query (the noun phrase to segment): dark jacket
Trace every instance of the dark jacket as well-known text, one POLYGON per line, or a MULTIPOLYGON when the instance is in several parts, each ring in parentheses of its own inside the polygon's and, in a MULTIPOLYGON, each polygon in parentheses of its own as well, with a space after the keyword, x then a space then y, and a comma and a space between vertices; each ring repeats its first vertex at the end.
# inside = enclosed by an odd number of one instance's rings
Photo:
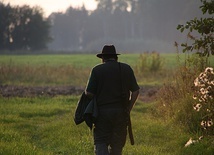
POLYGON ((74 121, 76 125, 80 124, 85 121, 85 122, 90 129, 92 129, 93 123, 94 123, 97 116, 98 115, 96 101, 95 97, 92 99, 89 98, 85 93, 84 91, 81 96, 79 102, 78 100, 77 106, 75 112, 74 121))

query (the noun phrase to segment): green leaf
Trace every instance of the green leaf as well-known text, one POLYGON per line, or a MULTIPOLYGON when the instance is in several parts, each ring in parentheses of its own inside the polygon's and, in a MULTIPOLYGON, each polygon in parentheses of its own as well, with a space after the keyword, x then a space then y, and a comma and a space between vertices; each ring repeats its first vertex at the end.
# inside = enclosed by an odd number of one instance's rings
POLYGON ((186 43, 182 43, 181 46, 183 47, 187 47, 187 44, 186 43))
POLYGON ((177 26, 177 30, 179 30, 183 25, 178 24, 180 25, 177 26))

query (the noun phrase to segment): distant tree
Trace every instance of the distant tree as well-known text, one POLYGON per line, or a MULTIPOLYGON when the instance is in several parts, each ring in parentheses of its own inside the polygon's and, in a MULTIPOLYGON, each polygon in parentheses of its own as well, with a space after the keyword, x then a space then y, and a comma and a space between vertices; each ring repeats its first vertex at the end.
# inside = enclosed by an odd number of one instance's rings
POLYGON ((194 51, 201 56, 205 56, 208 57, 211 55, 209 54, 214 55, 214 16, 213 18, 214 10, 214 0, 201 0, 202 4, 203 3, 201 7, 200 8, 204 15, 205 14, 207 13, 212 16, 211 17, 196 19, 198 18, 194 18, 194 19, 187 22, 186 21, 186 25, 178 25, 177 28, 179 30, 182 32, 186 29, 189 30, 188 37, 194 42, 189 44, 188 43, 184 43, 180 45, 183 46, 183 52, 190 51, 194 51), (193 31, 201 35, 199 36, 201 37, 195 37, 190 33, 193 33, 193 31))
POLYGON ((19 50, 19 49, 38 50, 46 48, 47 43, 51 40, 50 35, 49 37, 50 22, 46 19, 43 17, 43 13, 41 8, 37 7, 32 8, 26 5, 22 6, 17 6, 13 7, 9 5, 10 4, 5 5, 2 3, 0 3, 1 10, 0 11, 0 30, 2 33, 1 37, 0 37, 3 44, 0 45, 0 49, 19 50))
POLYGON ((10 31, 9 26, 11 21, 10 16, 11 16, 10 14, 12 11, 12 7, 11 9, 10 5, 4 5, 1 1, 0 3, 0 51, 1 49, 5 49, 9 46, 10 40, 10 31))
POLYGON ((28 42, 30 49, 37 50, 43 49, 47 48, 47 43, 51 41, 53 39, 50 36, 50 26, 51 28, 50 22, 49 20, 44 18, 42 14, 41 9, 36 7, 37 8, 33 8, 33 11, 30 20, 27 25, 28 25, 28 30, 27 35, 29 38, 28 42))
POLYGON ((66 12, 64 13, 54 13, 49 17, 52 22, 52 29, 51 29, 54 40, 55 41, 50 44, 50 48, 53 49, 73 50, 77 50, 81 49, 84 44, 85 40, 84 41, 85 38, 86 28, 90 25, 86 22, 88 22, 88 13, 85 8, 84 5, 82 8, 78 9, 71 7, 67 8, 66 12))
POLYGON ((111 0, 96 0, 98 3, 97 9, 99 10, 108 11, 109 12, 113 11, 113 1, 111 0))

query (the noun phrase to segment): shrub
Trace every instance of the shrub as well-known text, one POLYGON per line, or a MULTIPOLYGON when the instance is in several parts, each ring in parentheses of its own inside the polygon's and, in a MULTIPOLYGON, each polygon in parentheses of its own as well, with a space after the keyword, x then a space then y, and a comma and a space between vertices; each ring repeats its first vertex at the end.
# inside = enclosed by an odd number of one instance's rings
POLYGON ((169 118, 173 118, 175 122, 181 124, 186 127, 189 131, 193 132, 197 132, 200 130, 200 126, 198 124, 199 114, 193 112, 192 106, 194 103, 192 99, 193 89, 194 80, 196 77, 200 72, 201 68, 206 65, 204 60, 205 58, 193 54, 191 55, 187 55, 184 63, 182 64, 179 63, 179 66, 175 69, 173 74, 171 78, 164 84, 160 90, 157 95, 158 100, 157 107, 157 114, 164 117, 169 118))
POLYGON ((163 58, 161 58, 159 53, 154 51, 153 52, 149 53, 151 52, 145 52, 142 54, 140 54, 136 68, 138 74, 142 73, 146 74, 153 73, 153 74, 161 71, 163 66, 163 58))
POLYGON ((214 119, 214 71, 212 67, 207 67, 204 72, 201 72, 199 76, 194 80, 194 92, 193 99, 195 100, 193 108, 199 113, 200 113, 201 118, 201 126, 204 130, 206 134, 214 134, 214 127, 213 123, 214 119))

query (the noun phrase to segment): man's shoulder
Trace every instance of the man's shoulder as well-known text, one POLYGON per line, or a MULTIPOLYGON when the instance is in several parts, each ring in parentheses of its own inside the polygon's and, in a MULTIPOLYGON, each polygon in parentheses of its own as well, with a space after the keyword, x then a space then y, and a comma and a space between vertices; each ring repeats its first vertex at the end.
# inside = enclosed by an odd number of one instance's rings
MULTIPOLYGON (((108 68, 108 65, 105 65, 105 63, 100 63, 102 64, 98 64, 95 66, 93 68, 94 71, 101 70, 104 68, 108 68)), ((132 67, 128 64, 121 62, 119 62, 119 63, 123 69, 130 70, 131 68, 132 67)), ((116 64, 118 64, 117 62, 116 64)))
POLYGON ((122 68, 129 69, 131 69, 130 65, 127 64, 122 62, 118 62, 121 64, 122 68))
POLYGON ((93 67, 94 72, 96 70, 97 70, 101 69, 104 65, 105 64, 97 64, 97 65, 93 67))

